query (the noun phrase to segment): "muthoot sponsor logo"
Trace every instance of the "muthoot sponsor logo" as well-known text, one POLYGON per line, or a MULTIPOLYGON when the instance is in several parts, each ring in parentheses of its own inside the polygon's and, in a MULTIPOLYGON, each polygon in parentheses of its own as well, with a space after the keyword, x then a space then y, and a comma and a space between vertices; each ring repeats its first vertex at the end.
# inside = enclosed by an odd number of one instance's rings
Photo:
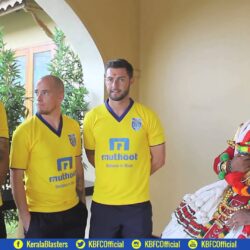
POLYGON ((114 154, 104 154, 101 156, 102 160, 110 160, 108 161, 113 160, 136 160, 138 159, 138 155, 136 153, 134 154, 126 154, 116 153, 114 154))
POLYGON ((65 158, 61 158, 57 159, 57 170, 59 175, 51 176, 49 178, 49 182, 59 182, 65 180, 74 178, 76 175, 75 170, 73 173, 71 169, 73 168, 73 161, 72 157, 63 157, 65 158))
POLYGON ((49 182, 56 182, 65 180, 73 178, 76 176, 76 175, 75 171, 74 173, 64 173, 60 175, 56 176, 53 176, 49 177, 49 182))
POLYGON ((130 148, 130 142, 128 138, 110 138, 109 141, 109 150, 112 151, 118 151, 117 153, 113 153, 105 154, 101 155, 101 159, 104 161, 110 161, 114 160, 115 161, 119 160, 124 161, 134 161, 138 159, 138 157, 137 153, 128 154, 128 152, 130 148))

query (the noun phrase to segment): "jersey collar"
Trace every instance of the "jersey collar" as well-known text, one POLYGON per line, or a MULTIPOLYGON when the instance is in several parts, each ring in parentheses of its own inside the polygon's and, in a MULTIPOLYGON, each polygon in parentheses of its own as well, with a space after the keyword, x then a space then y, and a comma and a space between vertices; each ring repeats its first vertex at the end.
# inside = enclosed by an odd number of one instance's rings
POLYGON ((128 106, 125 110, 123 114, 120 116, 117 115, 110 106, 109 104, 109 100, 108 98, 105 102, 105 105, 108 110, 111 114, 118 122, 122 121, 122 120, 130 110, 132 107, 134 103, 134 102, 130 97, 130 102, 128 106))
POLYGON ((54 133, 59 137, 61 136, 62 129, 63 123, 62 114, 60 117, 60 121, 59 125, 58 130, 54 129, 42 116, 41 114, 37 113, 36 114, 36 115, 41 121, 43 123, 54 133))

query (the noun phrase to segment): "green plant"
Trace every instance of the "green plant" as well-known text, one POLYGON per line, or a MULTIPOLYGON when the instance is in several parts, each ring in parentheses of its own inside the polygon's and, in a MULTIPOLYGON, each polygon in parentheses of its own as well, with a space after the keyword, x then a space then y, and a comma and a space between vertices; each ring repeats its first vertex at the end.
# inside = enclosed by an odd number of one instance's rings
POLYGON ((56 76, 63 80, 65 88, 65 95, 64 100, 62 104, 62 112, 76 120, 81 124, 85 113, 88 107, 88 102, 86 102, 85 98, 88 92, 84 85, 83 78, 83 71, 81 63, 79 58, 65 41, 65 37, 64 33, 60 30, 56 28, 53 36, 53 40, 56 45, 56 52, 48 67, 51 74, 56 76))
POLYGON ((18 68, 18 65, 15 59, 15 54, 11 49, 7 49, 3 39, 3 33, 0 29, 0 98, 4 105, 7 113, 9 129, 10 139, 12 138, 12 134, 15 129, 27 115, 27 110, 24 105, 25 97, 25 88, 21 85, 19 80, 20 78, 20 72, 18 68))
MULTIPOLYGON (((3 33, 0 28, 0 99, 4 104, 8 118, 9 134, 11 140, 13 132, 16 128, 28 114, 26 107, 24 106, 25 96, 25 88, 21 85, 18 65, 15 59, 15 54, 11 49, 7 49, 3 39, 3 33)), ((4 210, 5 219, 7 223, 7 229, 11 228, 12 232, 17 225, 18 218, 17 213, 15 208, 10 210, 4 210)), ((9 173, 7 177, 6 183, 3 187, 3 199, 13 200, 10 188, 9 173)))

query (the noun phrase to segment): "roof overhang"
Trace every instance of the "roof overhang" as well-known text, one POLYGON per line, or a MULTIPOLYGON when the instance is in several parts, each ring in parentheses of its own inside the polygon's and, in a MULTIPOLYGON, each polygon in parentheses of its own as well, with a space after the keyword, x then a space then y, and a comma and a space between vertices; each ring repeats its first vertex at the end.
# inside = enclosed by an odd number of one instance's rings
POLYGON ((39 9, 41 10, 40 6, 34 1, 32 0, 0 0, 0 16, 5 15, 18 10, 22 9, 26 10, 33 9, 39 9))
POLYGON ((4 15, 17 10, 22 9, 24 8, 25 4, 25 0, 0 0, 0 15, 4 15))

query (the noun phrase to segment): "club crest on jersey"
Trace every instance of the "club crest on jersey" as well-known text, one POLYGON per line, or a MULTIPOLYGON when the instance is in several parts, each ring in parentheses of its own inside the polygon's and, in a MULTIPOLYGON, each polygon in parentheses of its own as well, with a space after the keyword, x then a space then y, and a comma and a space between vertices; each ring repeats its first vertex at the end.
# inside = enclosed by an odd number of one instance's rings
POLYGON ((142 122, 141 118, 132 118, 132 128, 136 131, 138 131, 142 126, 142 122))
POLYGON ((76 139, 75 134, 70 134, 68 135, 69 139, 69 140, 72 146, 76 146, 76 139))

